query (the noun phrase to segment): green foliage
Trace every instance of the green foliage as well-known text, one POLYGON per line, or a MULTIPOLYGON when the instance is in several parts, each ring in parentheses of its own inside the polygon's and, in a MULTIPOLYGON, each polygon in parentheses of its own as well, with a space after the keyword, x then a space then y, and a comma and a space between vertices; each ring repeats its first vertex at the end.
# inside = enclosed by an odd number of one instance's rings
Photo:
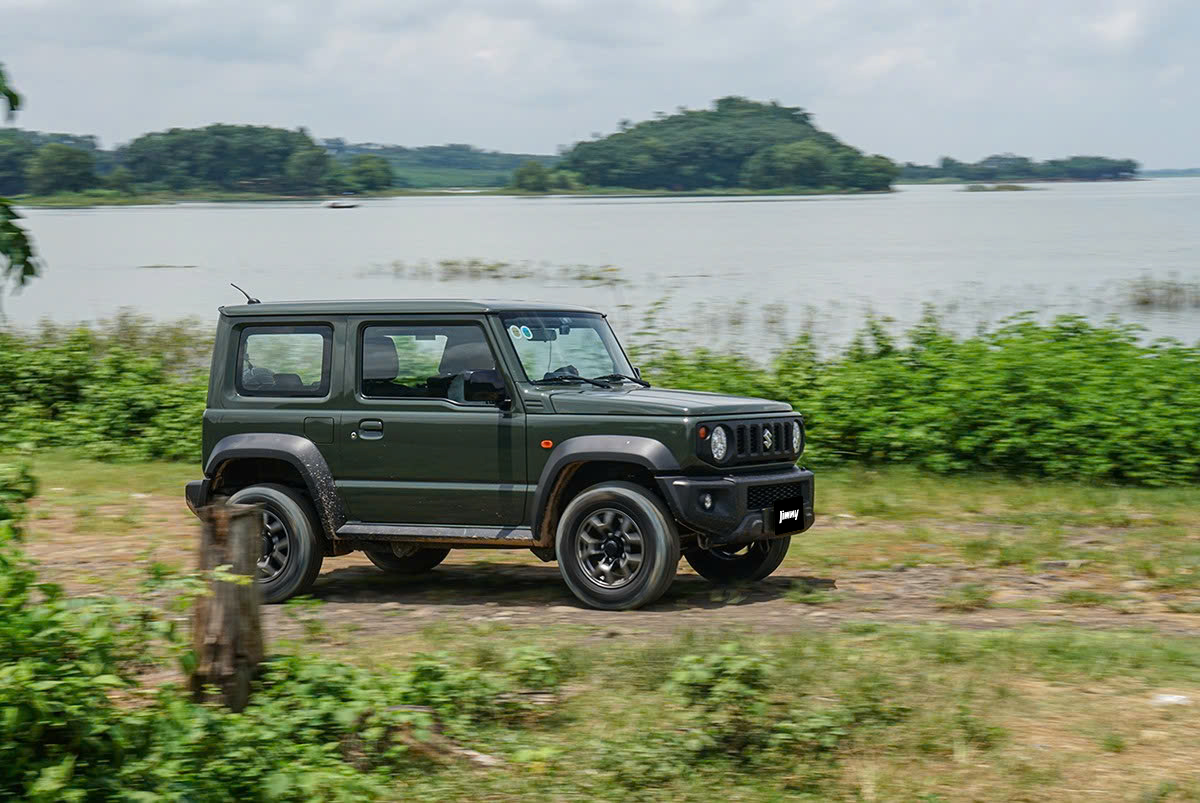
POLYGON ((0 130, 0 195, 17 195, 25 192, 27 187, 27 171, 29 163, 36 152, 36 148, 30 139, 11 129, 0 130))
POLYGON ((117 162, 130 170, 138 184, 180 190, 197 187, 266 192, 311 191, 320 186, 330 162, 322 149, 302 130, 290 131, 272 127, 214 124, 198 129, 173 129, 163 132, 145 134, 118 149, 114 156, 117 162))
POLYGON ((104 600, 68 600, 57 586, 37 583, 33 570, 17 546, 9 518, 20 518, 19 502, 33 492, 26 473, 0 463, 0 627, 0 796, 28 796, 41 800, 79 799, 110 796, 115 790, 114 779, 97 770, 117 762, 137 743, 137 734, 116 712, 111 693, 131 685, 131 668, 145 657, 151 619, 134 614, 126 604, 104 600))
POLYGON ((34 491, 26 470, 0 463, 0 797, 50 801, 104 799, 173 800, 359 800, 392 796, 394 772, 426 766, 436 748, 422 748, 437 723, 468 737, 486 723, 515 722, 526 712, 512 682, 527 682, 552 691, 562 675, 557 658, 532 648, 519 649, 500 673, 461 667, 444 656, 418 656, 409 669, 380 674, 330 661, 284 655, 267 662, 249 706, 237 715, 217 706, 195 704, 169 686, 150 693, 138 692, 135 677, 171 629, 151 610, 107 599, 68 600, 56 586, 36 583, 35 574, 15 542, 10 520, 22 517, 21 504, 34 491))
POLYGON ((39 148, 29 164, 28 171, 28 182, 30 191, 36 194, 49 195, 60 192, 77 192, 95 185, 97 181, 92 155, 88 151, 57 143, 50 143, 39 148))
POLYGON ((348 169, 348 179, 358 188, 368 191, 375 191, 387 189, 393 185, 394 177, 392 168, 388 161, 380 156, 372 154, 359 154, 351 158, 348 169))
POLYGON ((766 712, 765 694, 769 667, 761 656, 734 643, 728 643, 705 655, 691 655, 682 657, 670 677, 671 684, 695 713, 705 742, 704 747, 723 752, 737 753, 748 749, 763 735, 757 725, 766 712))
POLYGON ((633 125, 622 125, 618 132, 602 139, 578 143, 564 157, 563 167, 578 174, 583 183, 596 186, 682 190, 729 188, 744 184, 754 188, 823 187, 887 190, 898 169, 888 159, 877 156, 867 157, 812 125, 809 113, 800 108, 757 102, 738 97, 726 97, 715 101, 712 110, 688 110, 633 125))
MULTIPOLYGON (((787 400, 807 417, 806 465, 827 466, 845 463, 906 464, 941 473, 981 470, 1029 476, 1149 485, 1187 484, 1200 480, 1200 442, 1189 435, 1200 427, 1200 349, 1168 341, 1141 344, 1137 328, 1115 324, 1096 325, 1070 315, 1045 324, 1020 316, 994 331, 963 338, 946 332, 932 313, 900 339, 883 320, 871 318, 842 355, 822 357, 808 336, 799 337, 764 367, 744 355, 678 351, 662 338, 635 348, 636 363, 658 385, 787 400)), ((127 316, 101 327, 68 329, 49 327, 32 334, 0 333, 0 445, 69 446, 99 458, 197 459, 212 335, 188 324, 152 327, 127 316)), ((1039 556, 996 544, 995 559, 999 564, 1024 563, 1039 556)))
POLYGON ((550 188, 550 170, 539 162, 531 160, 521 165, 513 174, 511 186, 516 189, 531 192, 547 192, 550 188))
POLYGON ((984 609, 991 607, 992 590, 983 585, 976 583, 970 583, 950 589, 936 600, 937 607, 946 610, 961 612, 966 612, 984 609))
POLYGON ((0 523, 7 522, 14 526, 25 518, 25 503, 36 494, 37 488, 36 481, 27 464, 19 462, 0 462, 0 523))
POLYGON ((1200 442, 1191 436, 1200 426, 1200 349, 1169 341, 1140 344, 1138 328, 1114 323, 1095 325, 1078 316, 1064 316, 1044 325, 1021 315, 994 331, 961 338, 946 332, 931 311, 900 343, 882 320, 871 318, 842 356, 819 358, 808 337, 800 337, 764 370, 745 357, 698 352, 687 355, 658 343, 638 350, 638 364, 656 384, 784 399, 805 414, 809 446, 804 462, 820 466, 852 460, 873 464, 907 463, 938 472, 983 470, 1025 475, 1153 485, 1182 484, 1200 481, 1200 442))
POLYGON ((339 162, 365 154, 379 157, 387 161, 395 177, 395 186, 430 187, 503 187, 510 183, 512 172, 529 160, 535 160, 550 168, 557 160, 554 156, 504 153, 484 150, 465 144, 452 144, 411 148, 394 145, 381 145, 373 143, 348 143, 341 138, 322 140, 323 145, 339 162))
POLYGON ((104 182, 105 186, 124 195, 129 195, 133 194, 134 188, 134 178, 132 172, 124 167, 118 167, 105 177, 104 182))
POLYGON ((815 142, 801 141, 771 146, 757 152, 747 160, 742 172, 742 183, 754 188, 795 187, 820 187, 830 184, 834 171, 834 158, 829 148, 815 142))
POLYGON ((982 181, 1069 180, 1115 180, 1135 178, 1140 166, 1135 160, 1122 160, 1092 156, 1077 156, 1040 162, 1012 154, 991 155, 975 163, 966 163, 944 156, 938 166, 919 165, 910 162, 903 165, 900 174, 901 179, 919 181, 941 180, 982 181))
MULTIPOLYGON (((207 376, 179 362, 186 349, 171 340, 165 330, 152 337, 127 322, 116 322, 109 331, 81 328, 66 332, 46 330, 34 337, 0 333, 0 448, 20 445, 76 447, 89 456, 101 458, 137 458, 198 459, 200 424, 205 402, 207 376)), ((203 350, 209 346, 208 335, 194 335, 203 350)))
MULTIPOLYGON (((19 288, 38 275, 41 266, 34 253, 33 245, 24 229, 15 222, 21 217, 12 207, 8 200, 0 196, 0 291, 4 291, 3 283, 10 281, 19 288)), ((24 174, 26 162, 32 157, 32 147, 14 143, 6 136, 0 140, 0 193, 19 191, 23 186, 21 180, 24 174)), ((5 119, 9 121, 22 104, 22 97, 9 85, 2 65, 0 65, 0 96, 5 104, 5 119)))
POLYGON ((285 163, 285 173, 288 189, 293 192, 308 194, 317 193, 323 188, 327 172, 330 168, 330 160, 328 154, 323 150, 315 146, 298 148, 289 155, 285 163))

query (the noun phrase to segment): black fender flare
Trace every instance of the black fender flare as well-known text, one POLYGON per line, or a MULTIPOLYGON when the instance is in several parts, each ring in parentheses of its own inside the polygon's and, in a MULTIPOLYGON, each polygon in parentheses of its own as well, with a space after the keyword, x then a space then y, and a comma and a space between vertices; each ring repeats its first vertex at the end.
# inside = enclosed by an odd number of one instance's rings
POLYGON ((656 439, 639 436, 606 435, 586 435, 569 438, 561 442, 554 448, 542 470, 534 493, 532 515, 532 530, 535 535, 539 533, 550 493, 563 469, 570 464, 598 461, 631 463, 647 469, 653 473, 667 473, 680 471, 680 466, 674 455, 666 445, 656 439))
POLYGON ((311 440, 297 435, 281 433, 245 433, 226 436, 215 445, 204 466, 204 475, 210 481, 214 479, 222 466, 231 461, 246 459, 269 459, 280 460, 293 466, 304 480, 310 499, 320 518, 325 537, 334 538, 338 528, 345 523, 346 517, 340 498, 337 493, 333 475, 323 455, 311 440))

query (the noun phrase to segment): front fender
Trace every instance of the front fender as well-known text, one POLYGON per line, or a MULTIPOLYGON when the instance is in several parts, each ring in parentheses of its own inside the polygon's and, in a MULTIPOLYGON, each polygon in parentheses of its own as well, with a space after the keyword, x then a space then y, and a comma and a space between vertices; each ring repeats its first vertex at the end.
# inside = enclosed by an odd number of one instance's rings
POLYGON ((286 462, 296 469, 305 483, 309 497, 318 513, 326 536, 332 539, 337 530, 347 519, 337 493, 333 475, 323 455, 311 440, 297 435, 278 433, 246 433, 227 436, 217 443, 210 454, 204 468, 204 473, 209 483, 216 479, 223 466, 231 461, 246 459, 272 459, 286 462))
POLYGON ((532 516, 532 531, 539 534, 550 493, 563 469, 572 464, 599 461, 626 462, 640 466, 656 474, 680 471, 680 465, 672 453, 661 441, 640 436, 605 435, 587 435, 570 438, 559 443, 552 451, 540 474, 534 496, 532 516))

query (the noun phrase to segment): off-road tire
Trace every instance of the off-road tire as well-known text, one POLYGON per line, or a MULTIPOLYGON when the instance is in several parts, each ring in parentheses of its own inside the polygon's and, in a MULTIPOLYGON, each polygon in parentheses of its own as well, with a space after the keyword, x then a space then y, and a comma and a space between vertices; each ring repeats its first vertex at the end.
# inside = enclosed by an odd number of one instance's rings
POLYGON ((231 504, 258 504, 264 509, 264 545, 268 543, 267 522, 273 517, 286 530, 287 546, 287 558, 279 571, 268 579, 263 579, 261 562, 258 584, 265 603, 278 603, 308 591, 316 580, 323 564, 323 551, 319 533, 319 520, 313 507, 304 496, 285 486, 274 484, 261 484, 240 489, 228 499, 231 504))
POLYGON ((684 556, 691 567, 699 574, 711 582, 721 585, 761 581, 775 571, 786 556, 791 541, 790 536, 753 542, 743 547, 716 548, 711 550, 695 547, 685 551, 684 556))
POLYGON ((404 575, 414 575, 426 573, 441 563, 449 553, 450 549, 422 547, 418 549, 412 554, 403 557, 399 556, 389 547, 365 549, 363 551, 371 562, 380 569, 391 574, 404 575))
MULTIPOLYGON (((560 572, 571 591, 589 607, 606 610, 635 609, 652 603, 663 595, 675 577, 680 555, 679 538, 670 512, 655 495, 632 483, 613 481, 594 485, 582 491, 570 501, 559 520, 555 543, 560 572), (622 579, 609 572, 609 585, 599 576, 604 570, 583 554, 592 550, 597 542, 620 541, 626 545, 622 554, 628 574, 622 579), (636 553, 638 557, 637 568, 628 569, 636 553)), ((599 563, 609 560, 606 556, 599 563)))

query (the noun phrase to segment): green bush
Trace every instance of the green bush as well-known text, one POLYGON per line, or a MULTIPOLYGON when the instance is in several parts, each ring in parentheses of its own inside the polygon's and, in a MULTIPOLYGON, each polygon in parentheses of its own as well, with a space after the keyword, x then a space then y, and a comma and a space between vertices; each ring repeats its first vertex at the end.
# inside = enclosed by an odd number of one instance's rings
MULTIPOLYGON (((996 471, 1019 475, 1146 485, 1184 484, 1200 481, 1200 443, 1192 434, 1200 429, 1200 349, 1169 341, 1141 344, 1137 327, 1094 323, 1068 315, 1045 324, 1020 316, 998 329, 968 337, 953 336, 931 312, 902 338, 894 336, 883 319, 870 318, 847 349, 833 357, 823 355, 808 335, 796 339, 765 367, 742 355, 678 350, 659 333, 635 350, 642 367, 655 384, 787 400, 806 416, 808 441, 804 462, 820 467, 851 461, 869 464, 906 463, 937 472, 996 471)), ((156 326, 126 315, 97 327, 61 330, 50 327, 28 335, 0 334, 0 449, 21 444, 74 447, 93 457, 123 459, 198 459, 211 335, 190 323, 156 326)))
POLYGON ((899 343, 881 320, 871 318, 847 350, 836 358, 822 358, 807 336, 796 341, 764 370, 747 359, 701 352, 686 354, 657 345, 638 354, 649 378, 668 386, 725 391, 787 400, 806 416, 809 448, 803 461, 817 466, 852 461, 874 464, 907 463, 938 472, 982 470, 1058 478, 1154 485, 1193 483, 1200 479, 1200 442, 1192 435, 1200 429, 1200 349, 1169 341, 1141 345, 1137 326, 1096 325, 1076 316, 1063 316, 1045 325, 1020 316, 995 331, 959 339, 946 331, 931 312, 899 343))
POLYGON ((198 352, 207 351, 211 341, 181 325, 151 328, 127 315, 102 327, 61 331, 48 327, 33 335, 0 334, 0 449, 22 445, 37 447, 71 446, 92 457, 107 459, 199 459, 201 421, 208 379, 199 367, 198 352))
POLYGON ((554 658, 527 647, 515 656, 516 677, 458 666, 443 656, 420 656, 403 672, 376 673, 328 660, 282 655, 267 662, 250 704, 240 713, 193 702, 170 685, 157 690, 139 690, 136 680, 168 628, 153 611, 128 603, 105 599, 67 599, 56 586, 38 583, 10 525, 21 517, 20 500, 31 492, 25 473, 0 465, 0 499, 9 500, 0 511, 0 538, 0 796, 36 800, 356 800, 394 797, 396 773, 425 768, 436 749, 423 747, 437 721, 452 733, 470 739, 480 726, 512 720, 525 713, 514 683, 528 681, 553 689, 561 673, 554 658))

